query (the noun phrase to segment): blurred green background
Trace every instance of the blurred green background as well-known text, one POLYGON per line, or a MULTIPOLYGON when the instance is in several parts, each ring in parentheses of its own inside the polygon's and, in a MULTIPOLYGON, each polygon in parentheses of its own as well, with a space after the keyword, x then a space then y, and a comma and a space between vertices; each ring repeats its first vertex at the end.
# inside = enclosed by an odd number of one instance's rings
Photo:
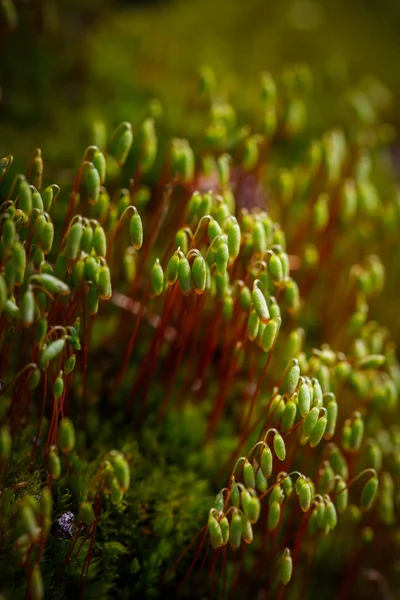
MULTIPOLYGON (((161 126, 177 135, 188 135, 186 114, 197 91, 197 74, 200 64, 210 64, 215 70, 222 90, 235 101, 241 111, 251 112, 261 72, 268 69, 277 74, 286 63, 305 61, 312 67, 315 77, 315 110, 311 116, 311 124, 316 128, 336 124, 343 113, 342 92, 368 76, 376 77, 398 97, 400 93, 400 71, 397 66, 400 55, 400 2, 396 0, 377 2, 373 0, 245 0, 135 0, 15 0, 19 23, 11 32, 6 26, 3 14, 0 32, 0 155, 13 154, 24 167, 34 148, 41 146, 49 170, 57 169, 57 176, 62 179, 61 164, 66 170, 76 166, 86 145, 93 142, 92 123, 100 118, 109 129, 122 119, 136 123, 145 113, 147 101, 154 96, 161 99, 165 110, 161 126)), ((389 118, 394 123, 400 119, 393 108, 389 118)))

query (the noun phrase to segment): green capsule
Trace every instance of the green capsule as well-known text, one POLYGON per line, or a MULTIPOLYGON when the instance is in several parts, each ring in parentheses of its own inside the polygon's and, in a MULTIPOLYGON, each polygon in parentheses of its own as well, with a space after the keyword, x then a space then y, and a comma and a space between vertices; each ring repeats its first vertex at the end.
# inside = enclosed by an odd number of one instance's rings
POLYGON ((275 284, 279 284, 283 278, 283 270, 282 263, 280 259, 276 254, 272 254, 269 260, 268 265, 268 273, 271 279, 275 284))
POLYGON ((270 318, 268 307, 263 293, 259 287, 255 284, 252 291, 252 299, 254 308, 261 323, 267 324, 270 318))
POLYGON ((224 516, 220 519, 219 523, 221 530, 222 534, 223 544, 224 546, 228 543, 230 535, 230 527, 229 522, 226 516, 224 516))
POLYGON ((54 269, 54 275, 59 279, 63 280, 66 278, 68 267, 67 259, 64 253, 60 253, 57 257, 55 262, 54 269))
POLYGON ((115 477, 113 477, 111 481, 111 485, 110 488, 111 494, 110 498, 112 503, 117 505, 121 503, 122 499, 123 499, 124 493, 120 488, 115 477))
POLYGON ((32 290, 28 289, 23 295, 20 309, 21 311, 21 316, 24 327, 30 327, 34 321, 35 311, 35 299, 32 290))
POLYGON ((130 471, 128 462, 122 454, 115 451, 109 452, 110 460, 114 470, 114 474, 119 486, 124 493, 129 489, 130 483, 130 471))
POLYGON ((6 305, 7 299, 7 286, 4 278, 0 273, 0 315, 4 310, 6 305))
POLYGON ((11 451, 12 444, 12 440, 10 432, 7 426, 3 425, 0 429, 0 462, 3 463, 7 462, 11 451))
POLYGON ((66 296, 70 294, 70 289, 68 285, 57 277, 51 274, 45 273, 41 273, 33 277, 35 282, 39 284, 49 292, 53 294, 58 294, 62 296, 66 296))
POLYGON ((39 539, 41 531, 37 523, 33 508, 33 502, 31 506, 29 501, 33 498, 26 496, 24 499, 24 504, 21 508, 21 523, 23 531, 28 534, 33 542, 37 541, 39 539))
POLYGON ((311 403, 311 397, 309 388, 306 382, 303 380, 298 391, 298 405, 300 413, 302 417, 306 417, 310 411, 311 403))
POLYGON ((34 252, 33 257, 33 266, 36 272, 40 272, 40 270, 42 263, 45 259, 45 257, 43 252, 41 248, 37 247, 34 252))
POLYGON ((15 242, 12 251, 12 260, 14 264, 15 272, 15 285, 20 285, 24 281, 26 265, 26 255, 24 245, 20 242, 15 242))
POLYGON ((174 138, 172 141, 170 157, 171 173, 173 178, 177 178, 185 182, 189 182, 193 179, 195 170, 195 161, 194 154, 187 140, 174 138))
POLYGON ((65 257, 69 260, 76 260, 80 251, 80 247, 82 236, 83 230, 82 223, 79 221, 73 224, 70 228, 67 234, 66 242, 64 250, 65 257))
POLYGON ((278 474, 277 479, 281 479, 281 485, 284 491, 286 498, 288 498, 291 493, 293 489, 293 483, 291 477, 286 472, 282 472, 278 474))
POLYGON ((317 446, 320 442, 325 433, 327 425, 327 417, 322 415, 317 421, 315 425, 310 434, 309 440, 309 444, 312 448, 317 446))
POLYGON ((257 312, 253 309, 250 313, 248 318, 247 327, 247 332, 248 338, 252 341, 256 339, 258 335, 260 326, 260 321, 257 312))
POLYGON ((252 543, 253 539, 253 531, 252 526, 248 518, 243 514, 242 515, 242 537, 244 542, 248 544, 252 543))
POLYGON ((96 149, 94 153, 92 158, 92 162, 97 171, 99 175, 100 180, 100 184, 104 184, 106 176, 106 160, 103 153, 100 150, 96 149))
POLYGON ((219 548, 219 547, 223 546, 223 537, 220 525, 214 515, 210 514, 208 521, 208 528, 211 544, 215 550, 219 548))
POLYGON ((168 285, 174 285, 177 280, 178 276, 178 271, 179 257, 178 253, 174 253, 168 262, 166 272, 168 285))
POLYGON ((242 503, 243 509, 247 517, 252 524, 257 522, 259 520, 261 509, 261 505, 258 496, 254 495, 251 497, 247 507, 247 512, 244 508, 243 501, 242 503))
POLYGON ((299 479, 299 483, 297 484, 296 488, 299 498, 299 503, 301 508, 303 512, 307 512, 311 506, 312 498, 312 493, 311 488, 307 480, 303 479, 299 479))
POLYGON ((55 480, 59 478, 61 474, 61 463, 55 447, 52 447, 49 452, 49 472, 53 479, 55 479, 55 480))
POLYGON ((92 162, 85 161, 82 165, 81 170, 81 176, 79 190, 80 197, 83 202, 94 205, 98 202, 100 193, 100 184, 101 184, 99 172, 92 162))
POLYGON ((233 514, 231 519, 230 530, 230 543, 232 550, 236 550, 240 547, 242 538, 243 528, 243 524, 241 515, 239 510, 235 510, 233 514))
POLYGON ((130 225, 130 232, 131 242, 134 248, 138 250, 142 247, 143 243, 143 226, 141 218, 138 212, 136 210, 131 218, 130 225))
POLYGON ((241 232, 240 227, 236 219, 232 218, 227 230, 227 243, 228 247, 229 255, 232 259, 236 259, 239 255, 241 242, 241 232))
POLYGON ((64 391, 64 384, 63 375, 61 371, 59 375, 55 380, 53 386, 53 395, 56 400, 58 400, 62 395, 64 391))
POLYGON ((182 257, 179 261, 178 266, 178 282, 182 293, 186 296, 190 294, 191 288, 191 270, 189 262, 186 257, 182 257))
POLYGON ((29 217, 31 216, 33 208, 32 197, 32 191, 30 186, 25 179, 19 184, 18 198, 17 202, 18 204, 18 208, 21 210, 29 217))
POLYGON ((275 500, 270 504, 268 512, 268 529, 269 531, 273 531, 278 527, 281 515, 281 507, 280 503, 276 500, 275 500))
POLYGON ((347 463, 343 455, 340 451, 338 447, 332 444, 333 450, 329 456, 329 460, 335 473, 339 474, 343 479, 348 479, 348 468, 347 463))
MULTIPOLYGON (((222 230, 220 226, 216 220, 212 218, 210 218, 208 226, 208 235, 210 243, 218 236, 222 234, 222 230)), ((175 242, 177 246, 177 238, 175 242)))
POLYGON ((93 256, 88 256, 85 260, 85 275, 86 281, 90 282, 95 285, 97 285, 99 277, 99 270, 100 268, 98 260, 93 256))
POLYGON ((21 317, 21 313, 20 309, 16 304, 14 300, 14 298, 9 298, 6 302, 4 311, 7 316, 8 317, 13 320, 19 320, 21 317))
POLYGON ((229 254, 228 245, 225 241, 221 241, 216 251, 215 257, 215 261, 217 272, 220 276, 224 276, 226 272, 229 260, 229 254))
POLYGON ((243 475, 245 486, 248 488, 255 488, 255 476, 253 467, 250 462, 246 459, 243 466, 243 475))
POLYGON ((288 369, 286 374, 285 379, 283 386, 286 393, 292 396, 296 390, 299 381, 300 375, 300 369, 299 364, 297 359, 292 359, 291 364, 292 366, 288 369))
POLYGON ((41 370, 37 368, 33 368, 29 374, 29 375, 27 383, 30 390, 34 390, 38 385, 40 381, 41 375, 41 370))
POLYGON ((81 250, 87 254, 90 254, 91 250, 93 246, 93 230, 90 224, 88 224, 84 227, 81 240, 81 250))
POLYGON ((43 348, 40 354, 39 359, 39 366, 43 371, 47 368, 49 362, 55 359, 61 354, 64 349, 65 345, 65 338, 60 338, 51 343, 47 346, 43 348))
POLYGON ((99 267, 98 276, 98 280, 97 287, 99 294, 99 298, 106 300, 110 299, 112 295, 112 291, 110 270, 107 265, 103 265, 99 267))
POLYGON ((337 524, 337 516, 336 509, 334 503, 330 500, 329 500, 326 505, 325 514, 325 523, 330 529, 334 529, 337 524))
POLYGON ((140 150, 139 165, 141 173, 146 173, 150 171, 155 161, 157 154, 158 143, 155 131, 154 119, 150 117, 143 121, 140 131, 140 150))
POLYGON ((216 496, 214 500, 213 506, 218 512, 222 512, 224 508, 224 496, 222 491, 220 491, 216 496))
POLYGON ((363 488, 361 496, 360 504, 362 509, 366 511, 370 509, 374 501, 377 494, 379 484, 377 476, 372 476, 366 483, 363 488))
POLYGON ((262 493, 266 492, 268 488, 268 482, 262 471, 263 470, 259 467, 256 471, 256 483, 255 481, 256 489, 258 490, 262 493))
POLYGON ((313 407, 309 413, 306 416, 303 422, 302 427, 302 432, 305 437, 308 437, 311 433, 315 426, 318 420, 320 409, 317 407, 313 407))
POLYGON ((336 400, 332 400, 327 407, 327 425, 326 430, 324 435, 325 439, 329 439, 333 437, 334 433, 335 433, 338 413, 338 406, 336 400))
MULTIPOLYGON (((251 291, 250 290, 247 286, 243 285, 240 290, 240 303, 243 309, 247 312, 249 312, 251 307, 252 299, 251 291)), ((257 337, 258 329, 257 327, 257 331, 254 338, 257 337)), ((259 322, 258 317, 257 318, 257 322, 259 322)))
POLYGON ((285 298, 290 312, 297 312, 300 306, 300 298, 299 289, 297 284, 294 280, 290 278, 286 280, 285 287, 285 298))
POLYGON ((284 461, 286 457, 286 450, 285 443, 282 437, 279 432, 275 432, 273 443, 275 453, 277 457, 280 461, 284 461))
POLYGON ((324 192, 319 195, 316 201, 313 208, 313 222, 314 228, 316 232, 321 232, 326 229, 329 221, 329 195, 324 192))
POLYGON ((234 507, 239 508, 240 506, 240 491, 239 486, 235 483, 233 481, 230 490, 231 494, 230 496, 231 502, 234 507))
POLYGON ((355 362, 355 367, 361 370, 372 369, 376 369, 380 367, 385 364, 386 360, 386 356, 379 354, 375 354, 373 355, 368 355, 360 358, 355 362))
POLYGON ((273 458, 271 450, 268 445, 265 445, 261 454, 261 468, 262 472, 267 479, 269 479, 272 473, 273 463, 273 458))
POLYGON ((69 374, 74 370, 76 362, 76 357, 74 353, 72 356, 71 356, 65 361, 63 369, 66 376, 67 375, 69 374))
POLYGON ((125 163, 133 142, 133 136, 131 124, 127 122, 121 122, 111 136, 108 149, 110 155, 114 157, 118 165, 121 166, 125 163))
POLYGON ((47 331, 47 321, 46 317, 41 317, 38 321, 35 328, 34 335, 34 344, 39 347, 43 344, 47 331))
POLYGON ((39 235, 39 240, 40 246, 42 250, 45 255, 51 251, 53 243, 54 237, 54 226, 52 222, 46 221, 43 225, 39 235))
POLYGON ((224 320, 228 322, 232 320, 234 307, 233 300, 232 296, 228 295, 227 295, 223 297, 222 311, 222 315, 224 320))
POLYGON ((353 450, 357 452, 360 448, 362 443, 364 432, 364 423, 361 416, 357 416, 351 426, 351 439, 350 443, 353 450))
MULTIPOLYGON (((274 425, 278 425, 283 414, 285 409, 285 403, 283 397, 280 395, 275 395, 272 399, 269 405, 268 410, 268 417, 271 418, 274 425)), ((261 327, 266 327, 265 325, 261 325, 261 327)))
POLYGON ((206 287, 206 275, 207 275, 205 259, 201 255, 197 255, 193 263, 191 273, 193 286, 196 293, 198 294, 202 294, 206 287))
POLYGON ((279 578, 282 584, 286 586, 290 581, 292 576, 293 568, 293 564, 289 549, 285 549, 282 560, 281 560, 279 568, 279 578))
POLYGON ((318 492, 324 495, 329 493, 333 490, 335 483, 335 475, 333 469, 328 461, 324 461, 323 467, 319 470, 318 477, 318 492))
POLYGON ((367 443, 366 452, 366 456, 367 464, 374 468, 378 473, 382 468, 382 452, 381 448, 377 442, 373 439, 369 439, 367 443))
POLYGON ((72 271, 72 282, 75 288, 77 288, 81 287, 81 286, 85 280, 86 271, 85 264, 85 260, 82 258, 75 262, 72 271))
POLYGON ((254 252, 259 254, 263 254, 267 249, 267 240, 264 227, 262 221, 256 221, 253 228, 252 235, 252 243, 254 252))
POLYGON ((97 225, 94 230, 93 235, 93 239, 92 241, 93 247, 98 257, 105 257, 107 250, 107 245, 105 233, 103 227, 97 225))
POLYGON ((294 425, 297 412, 297 402, 290 400, 286 405, 284 411, 282 415, 281 422, 282 431, 285 432, 291 430, 294 425))
POLYGON ((216 295, 218 298, 222 300, 228 293, 229 287, 229 276, 227 271, 224 276, 221 276, 216 273, 212 281, 214 281, 215 285, 215 289, 216 295))
POLYGON ((275 342, 281 325, 282 320, 280 317, 276 317, 270 319, 265 328, 263 333, 262 342, 262 347, 265 352, 269 352, 272 348, 275 342))
POLYGON ((58 432, 58 436, 57 443, 58 447, 63 453, 67 454, 71 452, 75 446, 75 431, 74 426, 72 422, 69 418, 64 418, 60 423, 58 432))
POLYGON ((95 522, 96 519, 92 503, 84 501, 80 503, 77 519, 79 523, 83 523, 88 526, 95 522))
POLYGON ((11 218, 7 218, 3 220, 2 238, 1 238, 4 251, 9 250, 13 245, 16 238, 16 230, 14 220, 11 218))
POLYGON ((100 298, 98 289, 94 286, 92 285, 88 291, 86 295, 86 301, 87 309, 90 315, 96 315, 98 311, 99 305, 99 298, 100 298))

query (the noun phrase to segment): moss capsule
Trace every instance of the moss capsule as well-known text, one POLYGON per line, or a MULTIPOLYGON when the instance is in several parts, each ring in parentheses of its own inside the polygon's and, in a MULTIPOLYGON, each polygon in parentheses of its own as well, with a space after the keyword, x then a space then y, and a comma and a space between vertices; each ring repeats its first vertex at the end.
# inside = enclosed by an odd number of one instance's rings
POLYGON ((48 363, 56 358, 61 354, 64 349, 65 345, 65 339, 60 338, 51 343, 42 350, 39 359, 39 366, 43 369, 47 368, 48 363))
POLYGON ((279 432, 275 432, 274 438, 273 441, 274 450, 277 457, 280 461, 284 461, 286 457, 286 450, 285 443, 282 437, 279 432))
POLYGON ((130 232, 131 242, 134 248, 138 250, 142 247, 143 243, 143 226, 141 218, 138 212, 135 210, 130 222, 130 232))
POLYGON ((206 275, 207 277, 206 264, 205 260, 202 255, 197 255, 193 263, 191 273, 193 286, 196 293, 201 294, 205 291, 206 285, 206 275))
POLYGON ((189 295, 191 290, 191 270, 189 262, 186 257, 182 257, 179 261, 178 266, 178 281, 181 292, 185 295, 189 295))
POLYGON ((118 165, 121 166, 125 163, 133 142, 132 125, 128 122, 121 122, 112 134, 108 150, 110 155, 114 157, 118 165))
POLYGON ((316 447, 320 442, 325 433, 327 424, 327 417, 322 415, 317 421, 310 434, 309 443, 310 447, 316 447))
POLYGON ((378 479, 375 475, 366 482, 364 486, 362 491, 360 504, 362 509, 366 511, 370 509, 376 497, 378 489, 378 479))
POLYGON ((81 240, 83 231, 82 223, 78 221, 73 224, 70 228, 67 234, 66 242, 64 250, 65 257, 69 260, 76 260, 78 256, 80 249, 81 240))
POLYGON ((259 287, 255 284, 252 291, 252 299, 255 310, 260 321, 265 324, 269 322, 270 316, 267 304, 263 293, 259 287))
POLYGON ((63 453, 68 454, 74 449, 75 445, 75 431, 74 426, 72 422, 69 418, 64 418, 60 423, 58 433, 58 438, 57 443, 58 447, 63 453))
POLYGON ((214 549, 220 548, 223 544, 223 537, 221 527, 214 515, 210 514, 208 521, 208 529, 211 543, 214 549))
POLYGON ((248 488, 255 488, 255 476, 253 467, 250 462, 246 458, 243 467, 243 475, 245 486, 248 488))
POLYGON ((34 321, 35 311, 35 299, 32 290, 28 289, 23 295, 20 309, 21 311, 21 316, 24 327, 30 327, 34 321))
POLYGON ((107 265, 102 265, 99 269, 98 274, 98 278, 97 287, 99 294, 99 298, 106 300, 110 299, 112 295, 112 291, 110 270, 107 265))

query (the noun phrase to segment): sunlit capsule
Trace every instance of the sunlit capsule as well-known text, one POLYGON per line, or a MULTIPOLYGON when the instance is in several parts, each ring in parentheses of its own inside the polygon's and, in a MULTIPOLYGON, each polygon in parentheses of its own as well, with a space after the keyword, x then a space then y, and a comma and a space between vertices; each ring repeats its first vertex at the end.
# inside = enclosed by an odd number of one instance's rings
POLYGON ((64 282, 59 279, 52 274, 48 273, 41 273, 31 278, 42 287, 52 294, 59 294, 65 296, 70 294, 70 289, 68 285, 64 282))
POLYGON ((133 142, 133 136, 131 124, 127 122, 122 122, 116 129, 112 135, 109 145, 109 153, 115 158, 118 165, 123 165, 126 160, 133 142))
POLYGON ((25 179, 19 184, 17 207, 20 209, 29 217, 31 214, 33 209, 32 196, 32 191, 30 186, 25 179))
POLYGON ((240 506, 240 493, 239 486, 234 482, 233 481, 230 490, 231 494, 230 496, 231 502, 234 507, 239 508, 240 506))
POLYGON ((258 334, 260 325, 260 321, 257 313, 255 310, 251 310, 251 311, 248 318, 247 327, 247 332, 248 338, 252 341, 256 339, 258 334))
POLYGON ((322 439, 324 435, 326 428, 327 424, 327 420, 326 416, 321 416, 317 421, 315 425, 310 434, 309 443, 310 447, 314 447, 318 445, 322 439))
POLYGON ((219 520, 219 524, 221 529, 222 537, 222 541, 224 546, 228 543, 230 535, 230 527, 229 522, 226 516, 224 516, 219 520))
POLYGON ((243 475, 245 486, 248 488, 255 488, 255 476, 253 467, 246 457, 243 467, 243 475))
POLYGON ((283 386, 287 394, 293 395, 297 387, 299 381, 300 375, 300 368, 297 359, 292 359, 290 368, 288 368, 283 386))
POLYGON ((208 521, 208 530, 210 538, 210 542, 214 549, 217 549, 223 545, 223 537, 220 525, 212 512, 210 514, 208 521))
POLYGON ((312 493, 311 488, 307 480, 303 479, 299 479, 296 488, 298 494, 300 507, 304 512, 308 511, 311 505, 312 497, 312 493))
POLYGON ((325 516, 325 522, 327 526, 331 529, 334 529, 337 523, 337 515, 334 503, 330 500, 329 500, 326 505, 325 516))
POLYGON ((205 259, 201 255, 197 255, 193 263, 191 273, 193 286, 196 293, 198 294, 202 294, 206 287, 206 275, 207 275, 205 259))
POLYGON ((261 254, 265 252, 267 248, 267 240, 264 227, 262 221, 256 221, 252 233, 252 240, 253 248, 255 253, 259 253, 261 254))
POLYGON ((177 276, 179 285, 181 292, 185 295, 189 295, 191 290, 191 270, 189 262, 186 257, 182 257, 179 261, 178 266, 178 271, 177 276))
POLYGON ((112 464, 114 470, 114 474, 119 486, 124 493, 129 489, 130 483, 130 471, 128 462, 122 454, 113 450, 109 455, 111 464, 112 464))
POLYGON ((311 403, 311 397, 310 393, 309 388, 304 378, 298 391, 298 405, 300 413, 302 417, 306 417, 310 411, 311 403))
POLYGON ((269 322, 270 316, 267 304, 263 293, 259 287, 255 284, 252 291, 252 299, 255 310, 260 321, 265 324, 269 322))
POLYGON ((261 454, 261 469, 264 475, 267 479, 271 476, 272 472, 273 462, 273 458, 271 450, 267 444, 266 444, 263 449, 263 450, 261 454))
POLYGON ((80 221, 74 223, 70 228, 67 234, 66 242, 64 250, 65 257, 70 260, 76 260, 78 256, 80 250, 80 246, 83 230, 82 224, 80 221))
POLYGON ((326 430, 324 436, 326 440, 332 438, 335 432, 338 413, 338 406, 336 400, 331 400, 327 407, 327 425, 326 430))
POLYGON ((90 204, 95 205, 98 201, 100 193, 100 176, 99 172, 92 162, 85 161, 82 165, 81 172, 81 177, 79 189, 79 192, 81 200, 90 204))
POLYGON ((286 450, 285 443, 282 437, 279 432, 275 432, 274 438, 273 441, 274 450, 277 457, 280 461, 284 461, 286 457, 286 450))
POLYGON ((281 282, 283 278, 283 272, 282 263, 280 259, 276 254, 272 254, 269 260, 268 265, 268 273, 272 281, 277 284, 281 282))
POLYGON ((107 250, 107 243, 105 233, 103 227, 97 225, 94 230, 92 244, 95 251, 98 257, 105 257, 107 250))
POLYGON ((262 471, 263 470, 259 467, 258 466, 256 473, 256 489, 260 491, 262 493, 266 492, 268 487, 268 482, 262 471))
POLYGON ((227 243, 225 241, 221 241, 216 251, 215 257, 215 261, 217 272, 222 277, 225 273, 228 265, 229 259, 229 252, 227 243))
POLYGON ((292 576, 293 568, 293 564, 291 556, 290 551, 286 548, 283 554, 283 557, 280 564, 279 569, 279 577, 281 582, 286 586, 290 581, 292 576))
POLYGON ((85 277, 86 281, 91 282, 96 286, 98 281, 99 275, 99 268, 100 268, 98 260, 93 256, 88 256, 85 260, 85 277))
POLYGON ((229 256, 234 259, 239 255, 241 242, 241 232, 240 227, 236 219, 233 218, 228 226, 227 231, 227 241, 229 253, 229 256))
POLYGON ((268 511, 268 530, 270 531, 274 531, 277 527, 279 524, 280 519, 281 515, 281 507, 280 503, 276 500, 274 500, 270 505, 268 511))
POLYGON ((297 403, 291 400, 285 405, 285 408, 281 418, 282 431, 285 432, 289 431, 294 425, 297 412, 297 403))
POLYGON ((130 230, 131 242, 134 248, 137 250, 141 248, 143 244, 143 226, 141 218, 138 212, 135 211, 131 219, 130 224, 130 230))
POLYGON ((93 244, 93 230, 90 224, 88 224, 84 227, 81 240, 81 250, 86 253, 89 254, 91 251, 93 244))
POLYGON ((280 317, 271 318, 267 324, 263 333, 262 342, 262 347, 265 352, 269 352, 272 348, 276 340, 282 321, 280 317))
POLYGON ((62 352, 65 346, 65 341, 64 337, 59 339, 52 342, 42 350, 39 359, 39 364, 40 368, 45 369, 47 368, 48 363, 58 357, 62 352))
POLYGON ((172 285, 177 281, 178 275, 178 271, 179 257, 178 253, 174 253, 168 262, 166 272, 168 285, 172 285))

